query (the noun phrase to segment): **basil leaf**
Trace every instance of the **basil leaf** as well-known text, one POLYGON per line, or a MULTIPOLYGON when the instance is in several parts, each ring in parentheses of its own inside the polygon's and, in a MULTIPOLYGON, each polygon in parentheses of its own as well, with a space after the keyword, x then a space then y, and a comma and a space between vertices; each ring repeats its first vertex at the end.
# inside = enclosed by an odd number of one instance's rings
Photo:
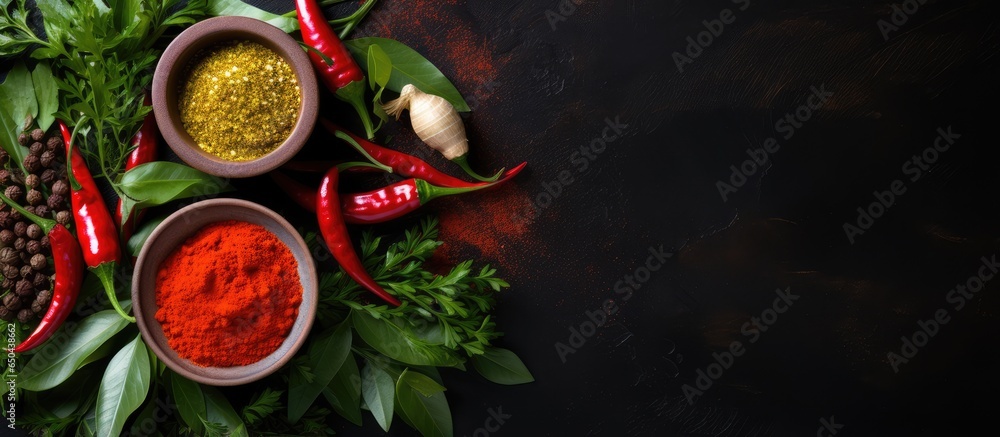
POLYGON ((411 425, 424 436, 443 436, 448 437, 453 436, 452 419, 447 400, 443 391, 438 391, 428 396, 423 395, 417 387, 425 389, 431 384, 437 385, 428 377, 416 372, 410 372, 407 368, 400 376, 396 384, 396 394, 398 405, 411 425))
POLYGON ((286 17, 271 13, 245 3, 239 0, 207 0, 207 14, 211 16, 239 16, 253 18, 260 20, 277 27, 287 33, 290 33, 299 29, 298 21, 296 17, 286 17))
POLYGON ((127 417, 140 406, 148 393, 150 385, 150 367, 148 350, 138 334, 135 339, 123 348, 112 358, 102 379, 97 400, 96 421, 97 435, 120 435, 127 417))
POLYGON ((323 391, 324 396, 338 414, 358 426, 362 426, 362 419, 359 402, 361 397, 362 385, 360 373, 354 357, 349 355, 345 360, 328 386, 323 391))
POLYGON ((127 251, 133 256, 137 256, 148 239, 150 235, 155 229, 161 223, 166 219, 166 216, 161 216, 146 222, 130 237, 127 243, 127 251))
POLYGON ((181 418, 188 427, 196 434, 201 433, 201 422, 200 417, 207 417, 208 413, 204 395, 199 384, 184 377, 174 372, 170 372, 171 390, 174 402, 177 406, 181 418))
POLYGON ((23 130, 24 121, 29 115, 33 117, 37 114, 38 110, 34 94, 31 76, 23 62, 18 61, 10 70, 5 80, 0 86, 0 101, 4 102, 0 110, 0 127, 3 131, 0 135, 0 144, 9 155, 16 160, 17 165, 21 166, 25 157, 28 153, 28 149, 18 143, 17 137, 23 130))
MULTIPOLYGON (((368 37, 344 41, 345 44, 352 53, 355 59, 366 59, 369 47, 377 44, 389 58, 392 68, 391 77, 385 88, 399 93, 406 84, 412 84, 424 92, 445 98, 461 112, 469 112, 470 108, 454 85, 429 61, 413 49, 398 41, 385 38, 368 37)), ((367 69, 368 63, 359 61, 360 66, 366 69, 367 73, 372 74, 367 69)))
POLYGON ((125 328, 128 323, 113 310, 105 310, 92 315, 77 324, 68 321, 46 344, 42 345, 22 371, 18 380, 18 387, 30 391, 47 390, 60 384, 72 375, 88 357, 110 338, 125 328))
POLYGON ((331 332, 313 341, 307 353, 309 367, 313 373, 313 378, 310 382, 299 372, 292 371, 289 380, 288 420, 293 423, 297 422, 320 394, 330 383, 348 355, 351 347, 351 330, 348 323, 342 323, 331 332))
POLYGON ((361 388, 363 397, 370 411, 384 431, 388 432, 393 417, 395 396, 394 390, 395 386, 393 379, 390 375, 378 367, 368 363, 362 371, 361 388))
POLYGON ((244 424, 232 406, 222 393, 213 387, 205 386, 199 384, 205 400, 207 414, 206 421, 212 423, 217 423, 226 426, 230 433, 230 437, 249 437, 244 424))
POLYGON ((487 379, 498 384, 511 385, 528 383, 535 380, 521 360, 511 351, 506 349, 495 347, 487 347, 483 355, 472 355, 473 367, 483 376, 487 379))
POLYGON ((372 90, 376 90, 377 87, 386 87, 392 75, 392 63, 387 54, 376 43, 368 47, 367 62, 368 60, 368 71, 369 83, 372 90))
POLYGON ((36 121, 40 129, 47 131, 55 119, 55 114, 58 110, 58 88, 54 77, 52 71, 47 62, 40 62, 32 73, 32 80, 34 88, 35 97, 38 105, 38 113, 36 121))
POLYGON ((384 355, 406 364, 421 366, 421 365, 451 367, 460 365, 463 361, 453 350, 440 346, 428 345, 386 319, 376 319, 365 312, 352 312, 351 320, 360 337, 368 344, 384 355))
POLYGON ((119 186, 125 195, 135 201, 135 207, 141 208, 161 205, 172 201, 191 197, 216 194, 231 189, 226 181, 182 164, 165 161, 156 161, 139 165, 126 172, 123 176, 119 186))

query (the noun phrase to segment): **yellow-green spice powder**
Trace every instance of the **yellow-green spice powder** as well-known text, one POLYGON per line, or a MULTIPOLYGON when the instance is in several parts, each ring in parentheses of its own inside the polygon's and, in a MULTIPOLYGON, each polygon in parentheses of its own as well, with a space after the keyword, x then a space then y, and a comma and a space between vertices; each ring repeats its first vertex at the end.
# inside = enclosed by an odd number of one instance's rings
POLYGON ((289 137, 297 120, 301 98, 301 92, 295 74, 287 62, 275 52, 258 43, 247 41, 234 41, 216 45, 199 53, 188 66, 186 79, 182 83, 178 103, 181 120, 186 131, 203 150, 218 157, 233 161, 246 161, 256 159, 273 151, 289 137))

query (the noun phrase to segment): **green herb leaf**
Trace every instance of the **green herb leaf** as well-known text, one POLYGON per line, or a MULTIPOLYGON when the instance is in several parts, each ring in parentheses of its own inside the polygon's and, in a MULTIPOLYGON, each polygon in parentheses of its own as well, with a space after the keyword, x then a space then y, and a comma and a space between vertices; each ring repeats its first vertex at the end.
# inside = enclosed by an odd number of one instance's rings
POLYGON ((69 321, 45 344, 41 346, 39 350, 26 365, 18 380, 18 387, 26 390, 37 391, 47 390, 60 384, 72 375, 89 356, 108 340, 123 329, 129 323, 112 310, 105 310, 92 315, 77 323, 69 321))
POLYGON ((129 197, 134 203, 135 207, 148 207, 160 205, 176 200, 197 196, 214 195, 231 189, 226 181, 182 164, 164 161, 157 161, 142 164, 133 168, 125 173, 119 185, 125 195, 129 197))
POLYGON ((207 14, 213 16, 239 16, 253 18, 260 20, 279 28, 287 33, 290 33, 299 29, 298 21, 296 17, 286 17, 271 13, 247 4, 237 0, 208 0, 207 5, 207 14))
POLYGON ((352 311, 351 320, 360 337, 368 344, 386 356, 406 364, 417 365, 443 366, 448 367, 455 366, 461 363, 462 359, 450 349, 419 343, 419 339, 402 334, 407 333, 399 327, 384 318, 376 319, 366 312, 352 311))
POLYGON ((361 388, 364 400, 370 411, 384 431, 388 432, 390 427, 394 411, 395 393, 395 384, 392 377, 386 372, 369 362, 362 370, 361 388))
POLYGON ((256 425, 275 411, 280 408, 280 398, 283 393, 282 391, 276 391, 266 387, 263 391, 254 396, 251 400, 242 410, 242 416, 245 422, 252 426, 256 425))
POLYGON ((54 77, 52 71, 47 62, 41 62, 36 65, 35 69, 32 73, 32 80, 34 88, 35 97, 38 105, 38 113, 36 121, 40 129, 47 131, 55 119, 55 114, 58 110, 58 87, 54 77))
POLYGON ((141 226, 130 238, 127 243, 127 251, 133 256, 138 256, 143 246, 157 226, 165 220, 167 216, 161 216, 144 222, 141 226))
POLYGON ((201 432, 202 422, 201 417, 207 417, 207 407, 204 395, 199 384, 171 371, 170 378, 172 396, 182 420, 190 427, 195 434, 201 432))
MULTIPOLYGON (((446 99, 461 112, 469 112, 470 108, 454 85, 429 61, 413 49, 398 41, 385 38, 368 37, 344 41, 355 59, 365 59, 370 46, 378 45, 389 58, 392 68, 391 78, 386 85, 388 89, 399 93, 406 84, 413 84, 423 92, 440 96, 446 99)), ((360 66, 367 70, 368 62, 359 62, 360 66)), ((372 71, 366 71, 369 75, 372 71)))
POLYGON ((448 437, 453 436, 452 419, 447 400, 443 391, 438 391, 429 396, 425 396, 418 388, 425 389, 431 384, 438 385, 427 376, 405 369, 396 383, 396 394, 398 405, 411 425, 424 436, 439 436, 448 437))
POLYGON ((511 351, 506 349, 495 347, 487 347, 482 355, 472 355, 473 366, 482 376, 491 381, 499 384, 512 385, 528 383, 535 380, 521 360, 511 351))
POLYGON ((359 370, 355 358, 350 354, 344 361, 334 378, 323 392, 324 396, 338 414, 356 425, 361 426, 362 420, 359 401, 361 397, 362 384, 359 370))
POLYGON ((320 394, 330 383, 348 355, 351 347, 351 330, 349 324, 341 323, 337 328, 313 341, 307 353, 308 359, 308 367, 314 372, 312 381, 308 381, 298 372, 292 372, 289 382, 288 420, 293 423, 297 422, 320 394))
POLYGON ((207 413, 206 422, 220 424, 225 426, 231 437, 249 437, 244 424, 225 396, 217 388, 201 385, 200 386, 205 399, 207 413))
POLYGON ((368 47, 367 59, 369 83, 372 90, 376 90, 379 87, 383 88, 387 86, 391 78, 392 72, 392 61, 381 47, 376 44, 373 44, 368 47))
POLYGON ((4 102, 0 110, 0 129, 4 129, 0 136, 0 144, 9 155, 16 160, 17 165, 21 166, 25 157, 28 153, 28 149, 18 143, 17 139, 23 128, 25 120, 28 116, 34 117, 38 112, 38 108, 33 89, 32 78, 24 63, 19 61, 11 68, 4 82, 0 86, 0 101, 4 102))
POLYGON ((138 334, 135 339, 118 352, 109 363, 102 380, 97 401, 96 425, 98 435, 119 435, 128 416, 140 406, 148 393, 150 384, 150 366, 147 348, 138 334))

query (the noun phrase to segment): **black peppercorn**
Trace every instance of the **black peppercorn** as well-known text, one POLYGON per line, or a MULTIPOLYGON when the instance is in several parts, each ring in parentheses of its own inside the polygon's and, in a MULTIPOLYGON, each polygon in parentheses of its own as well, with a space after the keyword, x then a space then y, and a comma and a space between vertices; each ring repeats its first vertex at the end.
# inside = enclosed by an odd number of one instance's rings
POLYGON ((47 235, 42 237, 39 241, 40 241, 41 247, 46 249, 50 247, 49 239, 47 235))
POLYGON ((36 289, 45 289, 49 287, 50 283, 49 277, 43 274, 36 274, 33 280, 33 284, 36 289))
POLYGON ((9 227, 12 223, 10 219, 10 213, 6 211, 0 211, 0 227, 1 227, 5 229, 9 227))
POLYGON ((9 213, 9 218, 12 222, 16 222, 22 220, 23 218, 22 214, 18 211, 16 209, 12 209, 9 213))
POLYGON ((32 140, 35 141, 40 141, 45 138, 45 133, 46 132, 41 129, 37 128, 33 130, 32 130, 30 134, 32 140))
POLYGON ((43 303, 39 302, 37 299, 31 303, 31 310, 36 314, 44 313, 47 307, 47 303, 43 303))
POLYGON ((14 242, 13 246, 16 250, 20 251, 24 249, 26 245, 26 239, 22 237, 17 237, 14 242))
POLYGON ((64 210, 60 211, 56 214, 56 221, 61 224, 65 226, 69 225, 72 220, 72 214, 68 211, 64 210))
POLYGON ((19 255, 17 251, 11 247, 3 247, 0 251, 0 261, 4 264, 13 265, 20 260, 19 255))
MULTIPOLYGON (((14 280, 20 276, 20 269, 16 266, 4 264, 0 269, 7 280, 14 280)), ((20 259, 17 260, 20 261, 20 259)))
POLYGON ((20 276, 24 279, 33 279, 34 270, 30 264, 26 264, 20 267, 19 272, 20 276))
POLYGON ((41 169, 41 164, 40 159, 38 155, 30 155, 25 157, 23 162, 25 170, 31 173, 36 172, 41 169))
POLYGON ((40 142, 36 141, 29 146, 29 154, 37 156, 40 156, 45 149, 45 145, 40 142))
POLYGON ((13 313, 4 306, 0 305, 0 319, 4 320, 5 321, 9 321, 13 318, 13 313))
POLYGON ((52 291, 47 289, 47 287, 43 287, 44 289, 38 292, 35 300, 44 304, 48 304, 51 300, 52 295, 52 291))
POLYGON ((0 289, 7 290, 11 289, 11 288, 15 287, 16 283, 16 281, 12 279, 5 278, 1 283, 0 281, 0 289))
POLYGON ((30 136, 26 133, 23 132, 18 135, 18 143, 22 146, 27 146, 28 143, 30 139, 30 136))
POLYGON ((26 233, 28 225, 24 221, 20 221, 16 223, 15 224, 13 228, 15 234, 19 237, 24 236, 26 233))
POLYGON ((23 297, 35 294, 34 293, 34 287, 32 281, 22 279, 16 283, 16 295, 23 297))
POLYGON ((32 188, 36 188, 40 185, 41 181, 41 180, 39 176, 34 174, 29 174, 25 179, 25 185, 32 188))
POLYGON ((61 138, 57 136, 49 137, 46 143, 46 150, 57 151, 58 153, 58 149, 62 147, 63 143, 61 138))
POLYGON ((52 186, 52 192, 61 196, 65 196, 69 194, 69 187, 68 183, 64 180, 60 180, 56 181, 52 186))
POLYGON ((25 249, 29 254, 33 255, 38 254, 41 250, 41 243, 37 240, 31 240, 26 243, 26 247, 25 249))
POLYGON ((22 323, 28 323, 35 317, 35 313, 29 308, 23 308, 18 313, 18 321, 22 323))
POLYGON ((24 190, 19 186, 13 185, 7 187, 5 191, 5 195, 9 198, 15 202, 21 201, 24 194, 24 190))
POLYGON ((8 293, 3 299, 3 303, 6 308, 12 312, 17 311, 21 308, 21 298, 14 293, 8 293))
POLYGON ((30 205, 35 206, 40 205, 38 204, 43 204, 45 200, 42 192, 36 189, 31 189, 26 195, 26 199, 30 205))
POLYGON ((55 160, 57 155, 56 156, 56 152, 50 150, 43 152, 40 156, 40 164, 45 168, 50 168, 55 160))
POLYGON ((43 218, 48 218, 48 217, 50 210, 47 205, 43 204, 35 207, 35 214, 43 218))
POLYGON ((37 271, 41 271, 47 267, 47 260, 44 254, 39 253, 32 256, 30 260, 30 264, 33 269, 37 271))
POLYGON ((60 210, 64 205, 65 200, 64 195, 59 194, 53 190, 53 193, 48 197, 47 202, 47 206, 51 209, 56 210, 60 210))
POLYGON ((29 239, 35 240, 39 239, 43 235, 43 231, 39 225, 33 223, 27 226, 26 234, 29 239))
POLYGON ((45 169, 41 174, 41 182, 47 186, 51 186, 57 179, 57 174, 55 170, 49 169, 45 169))

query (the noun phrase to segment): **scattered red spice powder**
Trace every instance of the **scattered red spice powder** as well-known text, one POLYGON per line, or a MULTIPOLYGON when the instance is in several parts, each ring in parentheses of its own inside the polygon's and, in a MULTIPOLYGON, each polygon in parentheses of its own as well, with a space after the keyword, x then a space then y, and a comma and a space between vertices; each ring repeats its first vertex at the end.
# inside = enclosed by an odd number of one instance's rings
POLYGON ((202 366, 227 367, 253 364, 274 352, 284 341, 297 317, 302 295, 297 262, 290 250, 278 237, 260 225, 234 220, 228 220, 208 225, 189 238, 165 259, 157 272, 156 287, 157 319, 171 348, 180 356, 202 366))

